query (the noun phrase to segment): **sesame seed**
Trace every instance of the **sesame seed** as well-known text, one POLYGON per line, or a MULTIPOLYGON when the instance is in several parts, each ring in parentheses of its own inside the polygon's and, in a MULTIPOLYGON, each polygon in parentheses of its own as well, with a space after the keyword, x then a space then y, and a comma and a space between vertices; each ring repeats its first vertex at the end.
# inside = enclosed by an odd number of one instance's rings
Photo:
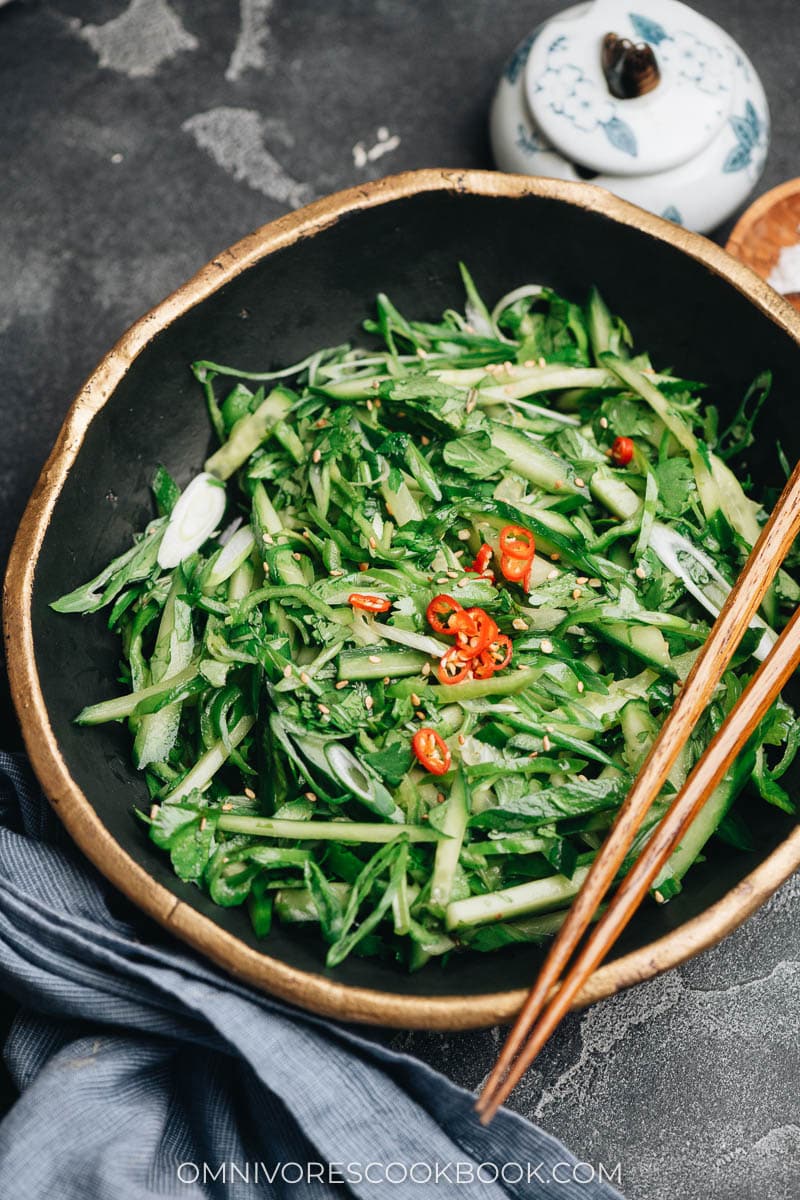
POLYGON ((367 398, 366 403, 366 407, 369 412, 373 411, 374 406, 373 401, 369 398, 367 398))
POLYGON ((606 417, 602 416, 599 421, 600 428, 607 429, 609 425, 609 423, 606 417))
POLYGON ((372 384, 372 388, 375 390, 379 390, 380 386, 380 381, 376 379, 377 380, 373 380, 372 384))
POLYGON ((232 810, 234 806, 230 801, 225 801, 221 806, 221 811, 226 812, 232 810))
POLYGON ((572 598, 577 601, 581 598, 582 592, 580 588, 575 588, 572 592, 572 598))
POLYGON ((426 714, 422 709, 415 711, 415 716, 420 720, 426 720, 426 714))
POLYGON ((576 476, 574 479, 575 486, 579 488, 585 488, 585 481, 581 478, 576 476))
POLYGON ((373 709, 374 703, 373 697, 371 695, 367 695, 364 702, 366 709, 369 711, 373 709))
POLYGON ((447 570, 447 578, 454 579, 458 578, 459 572, 452 570, 447 570))
POLYGON ((348 686, 350 681, 345 679, 338 681, 335 685, 335 689, 340 690, 348 686))
POLYGON ((262 532, 262 538, 264 542, 270 545, 274 545, 274 540, 271 534, 267 532, 262 532))
POLYGON ((204 831, 207 825, 207 818, 203 816, 199 824, 199 831, 202 832, 204 831))
POLYGON ((420 706, 421 702, 420 697, 415 693, 411 693, 409 698, 412 704, 415 708, 420 706))
POLYGON ((313 791, 309 791, 304 793, 305 798, 311 803, 315 803, 317 799, 316 795, 313 791))
POLYGON ((536 758, 540 755, 538 751, 533 751, 529 753, 528 757, 532 759, 536 758))
POLYGON ((431 665, 429 662, 425 662, 421 669, 421 674, 424 676, 429 676, 431 672, 431 665))
POLYGON ((540 356, 538 360, 538 364, 537 364, 540 368, 544 368, 547 364, 544 356, 540 356))
POLYGON ((583 774, 579 774, 577 777, 578 781, 584 783, 588 782, 588 781, 587 777, 583 774))
POLYGON ((312 456, 312 461, 315 463, 319 463, 321 459, 321 452, 318 448, 313 451, 312 456))
POLYGON ((256 795, 254 791, 248 787, 244 787, 244 793, 249 799, 254 800, 256 799, 256 795))
POLYGON ((465 541, 469 540, 470 534, 470 530, 465 528, 457 531, 456 537, 457 535, 458 540, 465 541))
POLYGON ((525 665, 526 664, 519 663, 516 665, 516 669, 520 671, 523 671, 527 669, 525 665))
POLYGON ((305 672, 300 672, 300 679, 304 685, 308 685, 310 682, 310 676, 305 672))
POLYGON ((372 550, 375 550, 377 547, 377 542, 375 536, 370 536, 369 541, 369 545, 372 550))
POLYGON ((550 554, 551 561, 556 562, 560 561, 561 556, 559 552, 554 552, 550 554))
POLYGON ((598 578, 594 577, 588 580, 589 586, 594 587, 599 587, 602 585, 602 581, 598 578))
POLYGON ((636 567, 635 572, 636 576, 640 579, 644 579, 646 576, 646 572, 643 567, 640 565, 636 567))
POLYGON ((653 893, 654 898, 657 903, 661 904, 665 902, 663 894, 658 890, 653 893))
POLYGON ((428 352, 423 348, 419 347, 416 351, 417 356, 422 359, 426 358, 428 356, 428 352))
POLYGON ((425 821, 429 819, 429 814, 424 812, 421 816, 421 820, 425 821))
POLYGON ((463 746, 465 744, 466 740, 465 736, 459 732, 458 737, 458 741, 459 745, 463 746))
POLYGON ((391 680, 389 676, 384 676, 382 680, 382 682, 384 686, 388 686, 391 682, 391 680))
POLYGON ((292 556, 296 561, 300 561, 302 557, 301 553, 296 551, 294 551, 292 556))
POLYGON ((324 417, 317 420, 315 424, 317 429, 327 428, 328 422, 324 417))
POLYGON ((437 803, 442 804, 445 800, 445 795, 441 792, 437 792, 436 799, 437 803))
POLYGON ((549 724, 544 726, 547 733, 553 733, 555 728, 551 725, 549 724))
POLYGON ((330 708, 326 705, 322 703, 318 703, 318 708, 321 714, 326 715, 330 714, 330 708))
POLYGON ((465 576, 457 582, 456 586, 459 588, 465 588, 469 583, 469 579, 465 576))
POLYGON ((579 576, 575 578, 578 585, 586 585, 589 581, 586 576, 579 576))
POLYGON ((540 649, 543 653, 548 654, 553 653, 553 646, 552 642, 548 639, 543 639, 540 643, 540 649))
POLYGON ((471 413, 475 408, 477 404, 477 394, 474 389, 470 391, 465 407, 465 410, 467 414, 471 413))
POLYGON ((329 574, 333 577, 339 577, 345 574, 344 569, 337 568, 332 568, 329 574))
POLYGON ((585 686, 583 682, 580 680, 577 684, 577 691, 582 694, 585 690, 585 686))
POLYGON ((512 622, 512 627, 518 630, 527 630, 528 626, 526 622, 521 618, 515 618, 512 622))
POLYGON ((150 810, 150 820, 155 819, 158 813, 159 809, 159 804, 152 804, 150 810))
POLYGON ((454 558, 459 559, 463 557, 464 551, 463 547, 455 552, 454 553, 454 558))
POLYGON ((381 407, 382 403, 381 399, 377 396, 374 401, 374 405, 375 409, 379 409, 381 407))
POLYGON ((378 664, 382 661, 379 655, 372 654, 368 656, 368 661, 372 663, 378 664))
POLYGON ((283 676, 286 678, 290 678, 293 672, 293 667, 288 663, 283 669, 283 676))
POLYGON ((426 435, 422 434, 420 440, 422 445, 427 447, 430 443, 430 438, 426 435))
POLYGON ((545 752, 549 752, 551 748, 551 743, 549 737, 545 734, 542 739, 542 747, 545 752))
POLYGON ((546 578, 551 581, 557 579, 560 573, 557 569, 551 569, 548 573, 546 578))

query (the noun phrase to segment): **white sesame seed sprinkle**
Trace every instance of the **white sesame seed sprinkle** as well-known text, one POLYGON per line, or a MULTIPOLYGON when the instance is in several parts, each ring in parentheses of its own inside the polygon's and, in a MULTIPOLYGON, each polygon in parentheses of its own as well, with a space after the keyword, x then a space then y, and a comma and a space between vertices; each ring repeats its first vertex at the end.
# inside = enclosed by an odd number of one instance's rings
POLYGON ((545 752, 549 752, 551 748, 551 743, 549 737, 545 734, 542 739, 542 747, 545 752))
POLYGON ((431 672, 431 665, 429 662, 425 662, 421 669, 421 674, 424 676, 429 676, 431 672))
POLYGON ((368 656, 368 661, 375 664, 379 664, 382 661, 379 655, 372 654, 368 656))
POLYGON ((572 592, 572 598, 577 601, 581 598, 582 594, 581 589, 576 587, 572 592))
POLYGON ((256 799, 256 795, 254 791, 249 787, 245 787, 244 792, 245 796, 249 799, 254 800, 256 799))
POLYGON ((415 708, 419 707, 421 703, 420 697, 415 693, 411 693, 409 698, 412 704, 415 708))
POLYGON ((306 672, 300 672, 300 678, 301 682, 305 685, 307 685, 311 682, 310 677, 306 672))
POLYGON ((583 682, 580 680, 577 684, 577 691, 582 694, 585 690, 585 686, 583 682))
POLYGON ((459 540, 463 541, 467 541, 470 536, 470 530, 466 528, 457 531, 456 535, 459 540))
POLYGON ((341 690, 349 685, 350 681, 346 679, 339 680, 335 685, 336 690, 341 690))
POLYGON ((291 664, 287 664, 283 669, 283 676, 286 678, 290 678, 293 672, 293 668, 291 664))
POLYGON ((512 622, 512 627, 518 630, 523 631, 528 629, 528 624, 524 619, 517 617, 512 622))
POLYGON ((575 486, 579 488, 583 488, 586 486, 584 480, 580 477, 575 476, 574 480, 575 486))
POLYGON ((606 417, 602 416, 599 421, 600 427, 604 429, 608 429, 609 423, 606 417))
POLYGON ((318 703, 318 708, 321 714, 326 715, 330 714, 330 708, 326 705, 322 703, 318 703))
POLYGON ((644 568, 640 565, 636 567, 635 572, 636 576, 640 579, 646 578, 646 572, 644 568))
POLYGON ((321 459, 321 452, 319 448, 316 448, 312 454, 312 461, 315 463, 319 463, 321 459))
POLYGON ((367 695, 364 702, 365 706, 368 711, 372 710, 374 703, 373 697, 371 695, 367 695))
POLYGON ((553 652, 553 646, 552 642, 548 639, 543 639, 540 643, 540 649, 542 653, 549 654, 553 652))

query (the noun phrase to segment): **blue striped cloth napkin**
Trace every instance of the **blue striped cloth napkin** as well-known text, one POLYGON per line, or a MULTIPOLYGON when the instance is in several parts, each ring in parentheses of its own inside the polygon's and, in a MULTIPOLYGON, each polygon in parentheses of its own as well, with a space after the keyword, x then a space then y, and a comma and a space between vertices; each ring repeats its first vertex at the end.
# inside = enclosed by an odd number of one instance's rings
POLYGON ((349 1196, 373 1200, 396 1200, 432 1194, 479 1200, 613 1200, 619 1193, 578 1162, 556 1139, 504 1109, 487 1130, 474 1117, 471 1096, 419 1061, 390 1049, 377 1036, 312 1016, 236 983, 156 928, 107 884, 70 843, 21 757, 0 753, 0 986, 22 1006, 5 1046, 6 1062, 22 1095, 0 1125, 0 1196, 15 1200, 141 1200, 152 1197, 221 1198, 286 1197, 290 1200, 349 1196))

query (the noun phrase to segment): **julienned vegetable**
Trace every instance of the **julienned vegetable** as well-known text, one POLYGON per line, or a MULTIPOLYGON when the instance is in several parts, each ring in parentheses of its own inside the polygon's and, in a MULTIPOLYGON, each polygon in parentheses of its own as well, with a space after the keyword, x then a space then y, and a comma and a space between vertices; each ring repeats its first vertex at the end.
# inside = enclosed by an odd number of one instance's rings
MULTIPOLYGON (((317 922, 333 966, 350 954, 397 957, 411 969, 463 946, 484 951, 555 932, 755 538, 765 514, 727 464, 752 438, 753 410, 770 388, 766 375, 751 389, 728 435, 718 435, 715 411, 700 401, 702 385, 655 372, 646 354, 633 355, 628 330, 594 290, 583 307, 540 287, 516 289, 488 312, 464 268, 468 316, 448 311, 439 323, 407 319, 382 294, 367 328, 379 347, 321 349, 293 368, 259 374, 208 362, 194 363, 221 445, 182 493, 162 466, 153 483, 158 514, 132 545, 88 583, 53 604, 62 613, 109 611, 108 623, 121 637, 123 694, 89 705, 77 718, 83 725, 126 720, 151 804, 140 816, 180 877, 197 883, 220 905, 246 905, 257 934, 267 935, 271 921, 317 922)), ((743 846, 755 836, 733 803, 749 780, 768 803, 793 810, 780 781, 800 745, 800 726, 788 704, 779 701, 655 883, 655 899, 670 899, 712 835, 743 846)), ((642 844, 800 597, 798 585, 784 570, 674 770, 642 844)))

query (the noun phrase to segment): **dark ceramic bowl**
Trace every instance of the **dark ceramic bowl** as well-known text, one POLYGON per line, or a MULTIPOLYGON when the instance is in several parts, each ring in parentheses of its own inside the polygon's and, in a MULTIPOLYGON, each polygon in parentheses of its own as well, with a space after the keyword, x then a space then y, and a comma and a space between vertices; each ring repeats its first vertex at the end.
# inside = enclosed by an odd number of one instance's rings
MULTIPOLYGON (((185 484, 209 451, 210 431, 188 363, 199 357, 256 368, 296 361, 312 348, 354 338, 379 289, 388 291, 401 310, 432 317, 462 300, 456 262, 464 258, 486 297, 493 298, 524 281, 541 280, 578 299, 595 282, 612 308, 630 321, 636 342, 684 375, 713 381, 712 400, 726 417, 758 370, 770 365, 776 380, 749 468, 760 483, 776 486, 775 443, 778 438, 790 459, 800 454, 796 399, 800 377, 800 318, 763 282, 712 244, 589 186, 486 173, 424 171, 392 178, 333 196, 265 227, 224 253, 128 332, 97 368, 77 398, 29 504, 15 543, 6 584, 6 623, 12 687, 30 757, 45 790, 77 843, 107 877, 156 920, 243 979, 314 1010, 342 1017, 404 1027, 463 1028, 505 1021, 517 1011, 540 960, 535 949, 520 947, 490 956, 464 955, 409 977, 387 964, 355 959, 325 972, 321 945, 313 935, 281 927, 258 943, 243 911, 217 908, 198 890, 179 881, 130 813, 146 800, 143 783, 132 768, 124 728, 78 729, 71 720, 86 699, 107 695, 116 671, 117 648, 100 615, 83 619, 56 615, 47 604, 118 554, 150 515, 149 482, 160 460, 185 484)), ((800 833, 787 818, 760 803, 753 810, 759 845, 753 854, 715 849, 689 874, 684 892, 667 906, 645 905, 611 961, 595 974, 580 998, 584 1003, 657 973, 716 942, 760 904, 800 862, 800 833)))

